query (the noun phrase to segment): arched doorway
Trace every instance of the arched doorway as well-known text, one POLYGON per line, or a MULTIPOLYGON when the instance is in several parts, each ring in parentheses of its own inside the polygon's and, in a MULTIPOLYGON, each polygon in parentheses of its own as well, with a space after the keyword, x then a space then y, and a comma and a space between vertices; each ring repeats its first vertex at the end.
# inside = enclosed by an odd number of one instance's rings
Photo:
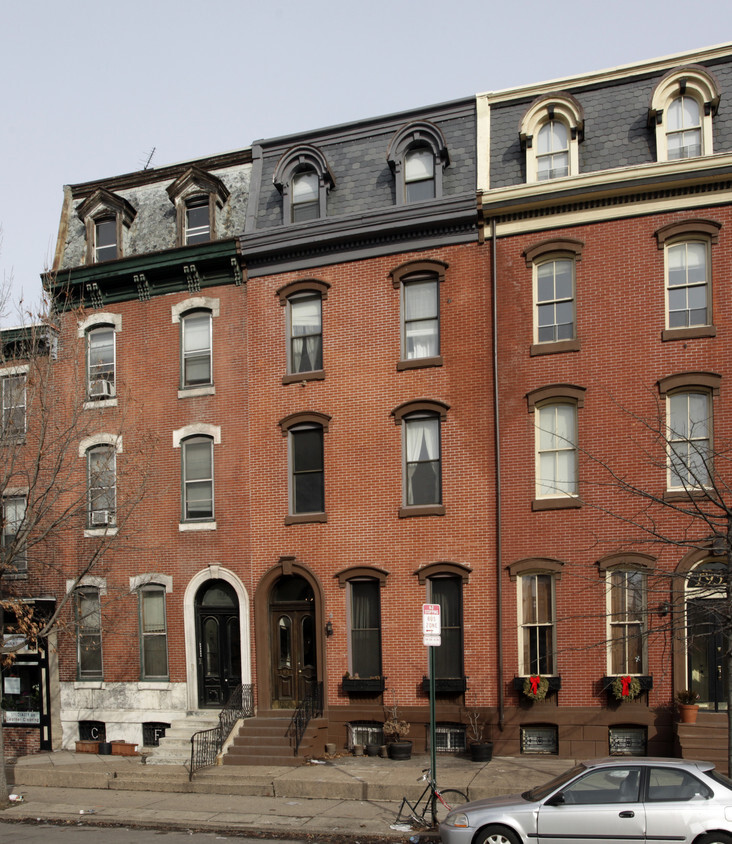
POLYGON ((202 708, 222 708, 231 694, 241 682, 241 654, 239 604, 235 591, 225 580, 208 580, 197 591, 195 599, 196 652, 198 685, 198 705, 202 708))
POLYGON ((289 574, 278 578, 271 588, 269 602, 269 638, 270 642, 272 708, 295 708, 306 697, 313 692, 317 679, 317 649, 315 619, 315 598, 312 586, 301 575, 289 574))
POLYGON ((728 644, 726 597, 727 571, 726 561, 718 559, 707 559, 691 570, 687 578, 685 599, 686 625, 687 669, 688 687, 699 695, 699 706, 711 710, 726 710, 726 663, 725 656, 728 644))

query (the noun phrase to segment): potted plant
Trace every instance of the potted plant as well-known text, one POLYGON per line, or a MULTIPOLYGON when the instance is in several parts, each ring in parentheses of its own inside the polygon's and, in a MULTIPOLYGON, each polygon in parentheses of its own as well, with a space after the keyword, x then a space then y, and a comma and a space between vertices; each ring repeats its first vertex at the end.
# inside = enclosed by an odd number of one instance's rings
POLYGON ((386 713, 387 717, 383 725, 383 734, 388 750, 389 758, 397 760, 411 759, 412 744, 411 740, 403 739, 409 732, 410 728, 410 724, 399 717, 398 708, 396 703, 391 707, 386 709, 386 713))
POLYGON ((467 711, 467 720, 468 722, 466 732, 471 754, 471 760, 475 762, 486 762, 491 761, 493 750, 493 742, 483 740, 483 734, 485 722, 480 719, 480 712, 476 709, 471 709, 467 711))
POLYGON ((676 695, 677 705, 678 705, 681 723, 693 724, 696 723, 698 710, 699 708, 697 704, 699 697, 698 693, 689 689, 680 690, 676 695))

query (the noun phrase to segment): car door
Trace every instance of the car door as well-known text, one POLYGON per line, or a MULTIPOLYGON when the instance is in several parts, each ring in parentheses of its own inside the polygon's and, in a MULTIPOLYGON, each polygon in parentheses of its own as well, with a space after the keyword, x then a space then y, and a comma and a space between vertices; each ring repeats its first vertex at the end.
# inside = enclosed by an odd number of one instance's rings
POLYGON ((645 806, 648 839, 658 843, 671 842, 675 844, 692 841, 698 833, 712 827, 718 828, 718 819, 710 817, 710 803, 713 793, 709 787, 691 773, 681 769, 663 766, 654 766, 649 769, 646 801, 645 806))
POLYGON ((641 769, 636 766, 612 766, 593 768, 547 799, 540 808, 538 814, 538 844, 575 844, 579 841, 607 844, 627 844, 634 841, 645 842, 645 819, 644 806, 640 799, 641 769))

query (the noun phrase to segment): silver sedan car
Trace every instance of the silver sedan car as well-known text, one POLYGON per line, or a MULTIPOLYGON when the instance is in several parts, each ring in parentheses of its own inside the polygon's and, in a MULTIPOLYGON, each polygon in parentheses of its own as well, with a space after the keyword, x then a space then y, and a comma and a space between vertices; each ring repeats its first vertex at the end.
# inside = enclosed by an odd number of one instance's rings
POLYGON ((715 771, 713 764, 674 759, 616 757, 580 763, 548 783, 517 795, 495 797, 462 805, 450 812, 440 826, 442 844, 555 844, 652 842, 664 844, 732 844, 732 780, 715 771))

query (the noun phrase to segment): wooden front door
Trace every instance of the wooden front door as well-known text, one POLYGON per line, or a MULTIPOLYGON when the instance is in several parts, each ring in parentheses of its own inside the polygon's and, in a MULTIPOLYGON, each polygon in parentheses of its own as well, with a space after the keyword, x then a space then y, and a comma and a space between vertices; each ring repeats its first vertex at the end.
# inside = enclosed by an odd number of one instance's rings
POLYGON ((233 590, 225 581, 210 581, 200 590, 196 600, 196 620, 199 706, 203 708, 222 708, 231 694, 241 682, 241 655, 238 601, 233 590))
POLYGON ((311 588, 303 578, 286 575, 275 584, 270 603, 270 641, 272 668, 272 708, 295 708, 313 691, 317 682, 317 649, 313 593, 311 588))

